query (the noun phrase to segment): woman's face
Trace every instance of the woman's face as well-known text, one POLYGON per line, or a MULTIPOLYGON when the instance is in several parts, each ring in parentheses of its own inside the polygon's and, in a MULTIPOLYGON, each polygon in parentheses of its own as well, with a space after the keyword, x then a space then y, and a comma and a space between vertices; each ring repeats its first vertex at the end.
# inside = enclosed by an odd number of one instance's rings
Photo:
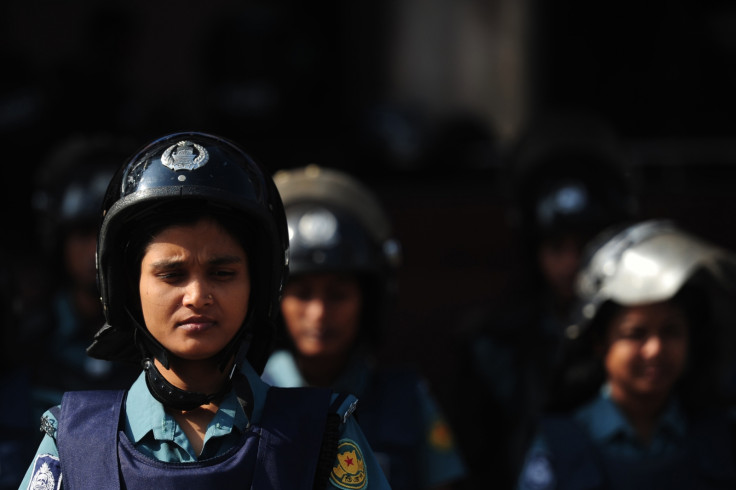
POLYGON ((248 309, 251 284, 247 256, 241 245, 215 220, 203 219, 192 225, 178 225, 167 228, 156 235, 146 248, 142 261, 139 285, 142 312, 147 329, 164 347, 178 357, 189 360, 203 360, 211 357, 220 351, 233 337, 243 324, 248 309))
POLYGON ((606 333, 605 343, 606 347, 604 362, 614 399, 620 400, 630 397, 653 396, 659 398, 667 396, 685 369, 688 355, 690 326, 682 309, 672 302, 661 302, 642 306, 625 307, 613 317, 606 333))
POLYGON ((299 353, 307 357, 332 356, 345 354, 351 349, 358 335, 363 299, 359 283, 354 277, 328 273, 298 276, 290 280, 286 287, 282 302, 283 318, 289 333, 299 353))

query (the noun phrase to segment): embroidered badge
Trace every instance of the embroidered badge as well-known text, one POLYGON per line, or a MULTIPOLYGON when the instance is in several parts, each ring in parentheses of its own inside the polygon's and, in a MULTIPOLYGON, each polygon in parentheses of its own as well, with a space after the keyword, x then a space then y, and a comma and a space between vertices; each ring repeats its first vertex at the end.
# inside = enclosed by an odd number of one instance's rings
POLYGON ((443 419, 439 418, 432 423, 428 436, 429 444, 435 449, 439 451, 448 451, 452 449, 454 445, 452 434, 447 423, 443 419))
POLYGON ((354 490, 362 489, 367 487, 367 476, 364 459, 361 450, 355 442, 349 439, 341 439, 338 445, 337 457, 330 476, 330 481, 334 487, 341 489, 354 490))
POLYGON ((176 144, 166 149, 162 155, 161 162, 164 166, 176 171, 181 170, 193 170, 204 166, 207 162, 209 157, 208 153, 204 147, 195 143, 188 141, 181 141, 176 144))
POLYGON ((34 467, 31 479, 28 488, 30 490, 57 490, 61 488, 61 479, 62 479, 60 462, 58 458, 49 454, 42 454, 37 456, 34 462, 34 467))

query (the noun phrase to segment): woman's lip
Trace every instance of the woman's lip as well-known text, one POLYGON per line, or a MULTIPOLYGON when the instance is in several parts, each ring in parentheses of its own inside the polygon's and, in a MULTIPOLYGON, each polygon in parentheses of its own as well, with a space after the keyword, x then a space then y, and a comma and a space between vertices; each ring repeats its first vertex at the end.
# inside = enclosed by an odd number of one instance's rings
POLYGON ((667 370, 665 366, 647 366, 643 368, 643 374, 648 377, 659 378, 667 375, 667 370))
POLYGON ((188 320, 177 325, 177 327, 190 332, 199 332, 208 330, 214 326, 215 322, 211 320, 188 320))
POLYGON ((329 340, 335 336, 331 331, 322 331, 318 332, 309 332, 304 335, 305 338, 321 341, 329 340))

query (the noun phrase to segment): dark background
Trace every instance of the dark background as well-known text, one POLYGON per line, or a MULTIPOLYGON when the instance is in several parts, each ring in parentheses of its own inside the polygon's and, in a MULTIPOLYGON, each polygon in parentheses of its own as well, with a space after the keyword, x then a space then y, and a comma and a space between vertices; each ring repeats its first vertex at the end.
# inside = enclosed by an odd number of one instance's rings
MULTIPOLYGON (((2 155, 4 241, 13 254, 34 250, 34 225, 30 207, 34 173, 49 150, 77 132, 108 131, 127 135, 143 143, 169 132, 191 129, 218 133, 241 142, 273 171, 314 162, 347 170, 364 179, 383 197, 404 248, 397 319, 385 353, 386 359, 417 362, 442 398, 453 358, 454 320, 467 304, 494 298, 514 274, 514 251, 507 217, 509 194, 502 172, 506 153, 524 124, 510 131, 483 107, 433 112, 397 94, 390 61, 403 26, 396 21, 396 4, 425 15, 421 2, 355 1, 348 2, 242 1, 213 0, 194 8, 179 2, 100 2, 5 1, 0 8, 2 75, 0 82, 0 139, 2 155)), ((525 46, 517 56, 526 67, 522 93, 525 120, 556 109, 581 108, 611 121, 626 145, 642 216, 669 217, 728 248, 736 248, 733 211, 736 161, 736 98, 736 5, 725 1, 624 1, 610 2, 528 0, 525 5, 525 46)), ((432 1, 433 6, 469 4, 492 18, 514 0, 452 2, 432 1)))

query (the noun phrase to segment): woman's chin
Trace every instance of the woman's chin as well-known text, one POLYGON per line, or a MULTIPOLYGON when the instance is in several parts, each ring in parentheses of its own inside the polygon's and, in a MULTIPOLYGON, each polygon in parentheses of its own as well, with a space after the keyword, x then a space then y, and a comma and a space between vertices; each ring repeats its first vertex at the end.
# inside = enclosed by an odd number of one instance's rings
POLYGON ((184 350, 176 352, 172 352, 175 357, 183 361, 192 362, 202 362, 212 360, 220 350, 206 349, 191 349, 189 350, 184 350))

